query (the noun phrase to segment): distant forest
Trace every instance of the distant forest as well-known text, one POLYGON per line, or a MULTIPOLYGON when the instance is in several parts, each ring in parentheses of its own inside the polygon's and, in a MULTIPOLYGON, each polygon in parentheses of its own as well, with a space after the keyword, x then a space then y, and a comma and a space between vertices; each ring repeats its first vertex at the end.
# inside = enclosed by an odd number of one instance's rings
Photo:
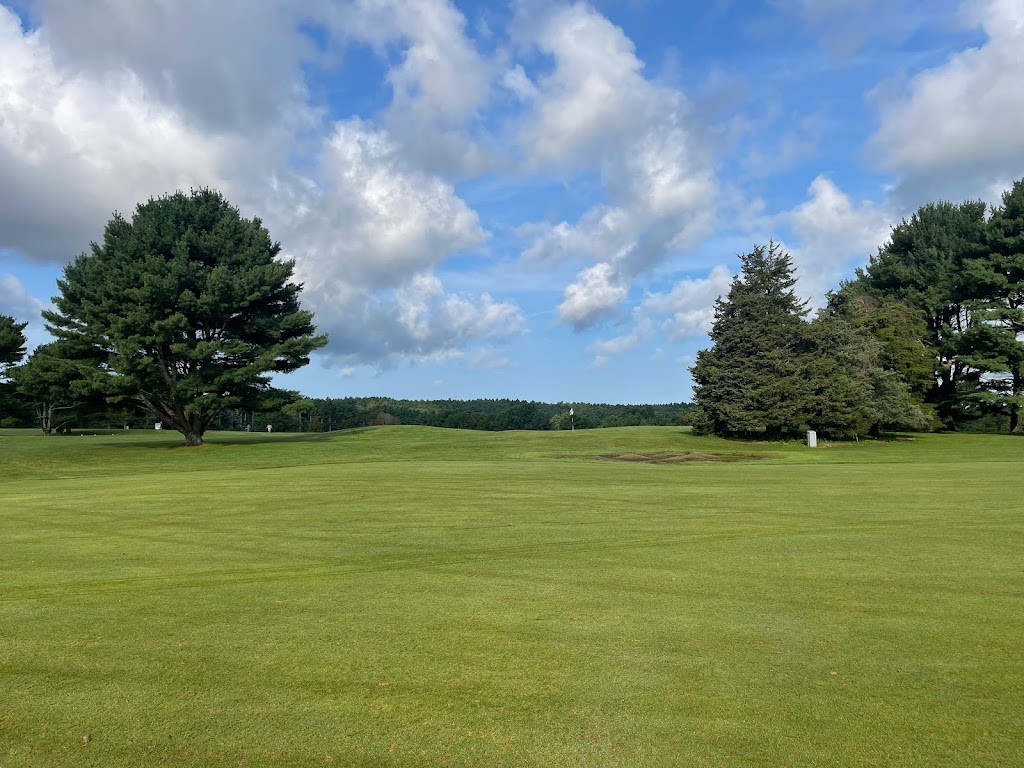
MULTIPOLYGON (((214 429, 263 431, 269 423, 275 431, 296 432, 322 432, 368 426, 406 424, 489 431, 583 429, 626 426, 656 426, 689 425, 692 405, 685 403, 647 405, 546 403, 507 399, 448 400, 405 400, 377 397, 346 397, 321 399, 301 398, 279 409, 267 412, 250 412, 236 409, 224 412, 214 429)), ((142 411, 97 408, 69 413, 61 426, 73 429, 153 428, 154 418, 142 411)), ((26 409, 17 415, 5 417, 3 427, 34 426, 33 414, 26 409)))
POLYGON ((220 426, 224 429, 239 429, 250 423, 253 430, 264 428, 268 422, 280 431, 326 431, 376 425, 406 424, 491 431, 585 429, 607 427, 688 425, 692 406, 686 403, 647 405, 548 403, 505 399, 445 400, 400 400, 388 398, 350 397, 337 399, 301 399, 273 413, 246 414, 242 412, 227 412, 220 426))

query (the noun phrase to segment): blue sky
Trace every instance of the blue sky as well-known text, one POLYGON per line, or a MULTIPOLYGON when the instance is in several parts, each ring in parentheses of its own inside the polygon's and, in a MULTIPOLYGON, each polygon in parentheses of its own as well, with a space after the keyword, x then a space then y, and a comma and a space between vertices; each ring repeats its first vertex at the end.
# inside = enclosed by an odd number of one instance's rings
POLYGON ((313 396, 380 395, 413 398, 506 397, 552 401, 671 402, 690 398, 689 364, 706 341, 715 298, 727 288, 740 253, 773 237, 793 253, 803 293, 815 303, 882 245, 892 224, 928 200, 982 198, 993 204, 1024 170, 1024 4, 1018 0, 596 0, 589 2, 426 0, 240 0, 139 3, 129 0, 18 0, 0 5, 0 312, 28 319, 33 344, 47 340, 37 314, 54 293, 63 265, 98 238, 111 213, 176 189, 217 187, 248 216, 259 216, 296 264, 304 301, 332 342, 309 367, 278 382, 313 396))

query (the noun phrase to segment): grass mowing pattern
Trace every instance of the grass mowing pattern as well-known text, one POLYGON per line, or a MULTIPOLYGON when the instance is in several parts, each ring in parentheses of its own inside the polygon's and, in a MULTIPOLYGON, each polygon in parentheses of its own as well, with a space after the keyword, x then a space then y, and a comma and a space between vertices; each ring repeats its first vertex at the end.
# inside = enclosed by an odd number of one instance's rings
POLYGON ((177 448, 178 435, 151 432, 49 439, 0 430, 0 765, 671 766, 1012 766, 1024 764, 1024 503, 1024 439, 1014 436, 936 435, 901 441, 807 448, 698 438, 673 427, 551 433, 481 433, 413 427, 389 427, 313 436, 216 434, 200 449, 177 448), (655 464, 597 457, 688 453, 758 455, 759 461, 655 464))

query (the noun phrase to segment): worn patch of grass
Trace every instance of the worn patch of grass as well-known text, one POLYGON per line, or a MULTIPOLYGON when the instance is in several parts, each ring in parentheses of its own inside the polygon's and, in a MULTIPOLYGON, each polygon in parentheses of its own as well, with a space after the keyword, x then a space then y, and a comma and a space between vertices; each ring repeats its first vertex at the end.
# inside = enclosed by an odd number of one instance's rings
POLYGON ((638 766, 1008 766, 1024 764, 1024 524, 1021 499, 1024 441, 1016 436, 943 435, 807 449, 799 444, 729 443, 669 428, 494 434, 409 427, 389 427, 312 436, 215 434, 202 449, 181 449, 179 435, 137 432, 51 438, 0 430, 0 765, 79 765, 638 766), (604 455, 683 455, 695 453, 741 459, 664 464, 600 459, 604 455))

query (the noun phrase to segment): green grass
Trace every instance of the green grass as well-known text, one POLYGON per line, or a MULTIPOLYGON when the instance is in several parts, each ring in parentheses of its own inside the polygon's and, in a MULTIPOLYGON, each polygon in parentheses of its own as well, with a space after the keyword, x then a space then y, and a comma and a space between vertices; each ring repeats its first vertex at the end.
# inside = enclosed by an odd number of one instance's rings
POLYGON ((1015 436, 945 435, 807 448, 797 444, 727 443, 668 428, 497 434, 387 426, 317 436, 216 434, 200 449, 180 448, 177 433, 134 432, 44 439, 27 432, 0 431, 0 766, 269 765, 440 766, 1024 766, 1024 439, 1015 436), (601 453, 742 453, 749 461, 658 465, 603 460, 601 453))

